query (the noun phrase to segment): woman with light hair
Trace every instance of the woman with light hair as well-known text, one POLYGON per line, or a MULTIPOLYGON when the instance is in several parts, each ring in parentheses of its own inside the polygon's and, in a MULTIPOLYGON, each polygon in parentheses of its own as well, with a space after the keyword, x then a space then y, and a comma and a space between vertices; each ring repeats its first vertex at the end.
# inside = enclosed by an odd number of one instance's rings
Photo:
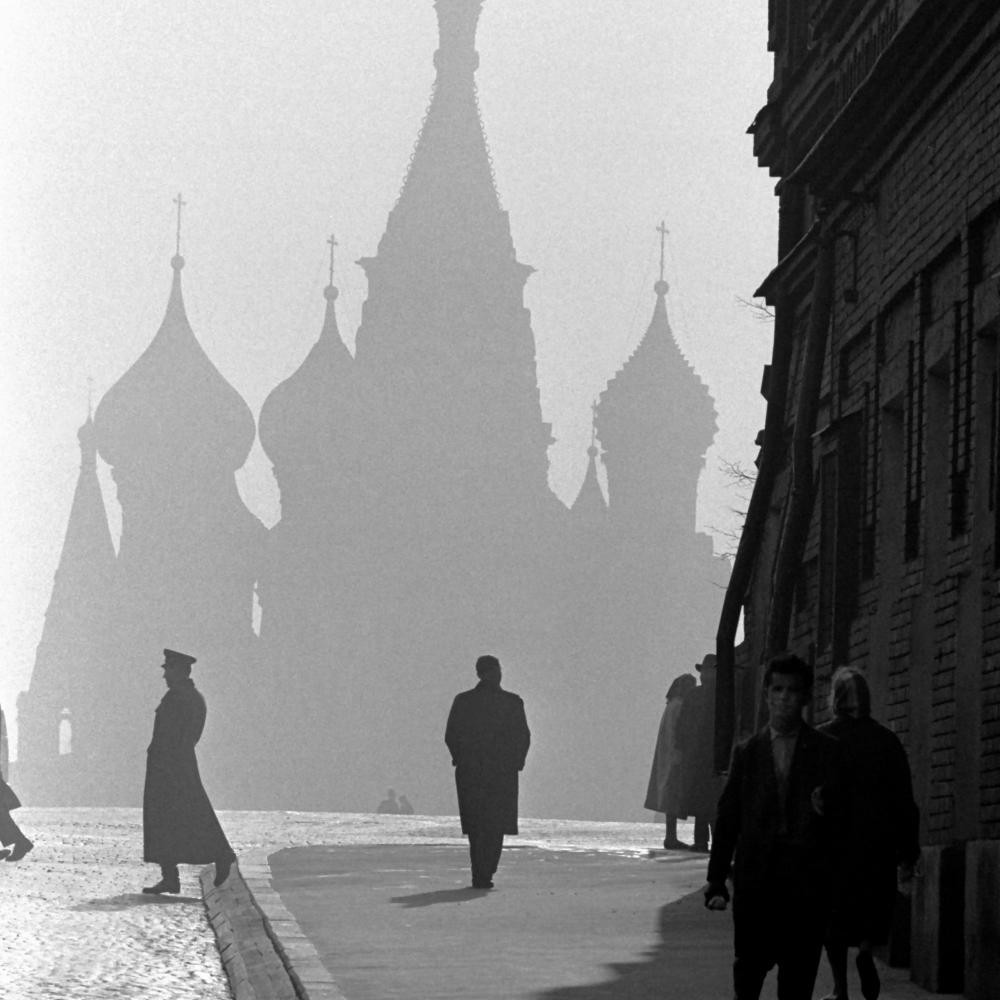
POLYGON ((830 703, 833 719, 819 729, 842 742, 849 765, 850 817, 845 846, 843 874, 839 881, 826 948, 835 987, 825 1000, 848 1000, 847 955, 849 946, 858 947, 856 963, 864 1000, 877 999, 881 986, 872 955, 872 948, 887 941, 898 882, 908 882, 919 855, 918 812, 913 797, 908 757, 895 733, 871 719, 871 693, 862 670, 846 665, 837 669, 832 677, 830 703))
POLYGON ((665 837, 663 845, 666 850, 681 849, 689 846, 677 838, 678 811, 685 782, 684 761, 684 749, 678 743, 678 724, 684 697, 697 687, 697 680, 692 674, 686 673, 674 679, 666 693, 666 703, 661 718, 650 774, 644 808, 665 814, 665 837))

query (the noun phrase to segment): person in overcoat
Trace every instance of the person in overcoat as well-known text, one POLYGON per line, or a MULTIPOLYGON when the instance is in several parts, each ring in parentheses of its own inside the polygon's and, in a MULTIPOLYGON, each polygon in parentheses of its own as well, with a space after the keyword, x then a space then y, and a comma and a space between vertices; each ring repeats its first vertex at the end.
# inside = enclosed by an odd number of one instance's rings
POLYGON ((871 718, 871 696, 864 674, 859 669, 844 665, 833 674, 830 697, 833 720, 818 728, 839 741, 845 751, 848 773, 849 820, 842 870, 837 880, 832 920, 826 947, 835 987, 827 1000, 847 1000, 847 948, 858 947, 856 961, 863 997, 874 1000, 881 988, 871 949, 887 941, 899 884, 909 883, 919 854, 919 812, 913 796, 912 780, 907 756, 897 736, 871 718))
POLYGON ((142 890, 146 894, 179 893, 179 864, 215 864, 215 886, 221 885, 229 875, 235 856, 217 818, 201 781, 195 749, 204 729, 207 711, 205 701, 190 677, 194 657, 165 648, 162 667, 167 691, 156 710, 152 739, 148 748, 143 804, 144 861, 161 865, 161 878, 159 882, 142 890))
POLYGON ((677 739, 683 754, 683 775, 678 803, 678 815, 688 817, 694 823, 692 850, 706 852, 709 848, 711 828, 722 785, 715 771, 714 760, 716 655, 709 654, 695 667, 699 674, 700 684, 684 696, 677 725, 677 739))
POLYGON ((21 830, 9 813, 21 806, 20 800, 12 788, 7 784, 3 770, 7 764, 5 722, 2 709, 0 709, 0 766, 0 827, 0 841, 4 849, 0 851, 0 859, 12 862, 20 861, 35 845, 21 830))
POLYGON ((462 832, 469 838, 473 888, 492 889, 505 834, 517 834, 518 776, 524 766, 530 743, 530 735, 522 698, 501 688, 502 667, 496 657, 484 654, 476 661, 477 686, 455 696, 447 721, 445 739, 454 766, 462 832))
POLYGON ((720 796, 704 895, 708 909, 725 909, 730 897, 726 884, 733 858, 734 983, 736 1000, 757 1000, 768 971, 778 965, 778 1000, 810 1000, 829 919, 844 807, 842 750, 836 740, 809 727, 801 716, 812 689, 812 668, 795 654, 781 654, 770 661, 763 676, 769 720, 764 729, 735 747, 725 788, 720 796))
POLYGON ((663 846, 667 850, 688 847, 677 837, 677 822, 684 779, 685 759, 684 749, 678 742, 678 721, 683 710, 683 702, 688 693, 697 687, 697 679, 691 674, 682 674, 672 681, 666 692, 666 704, 661 716, 644 805, 644 809, 665 814, 665 835, 663 846))

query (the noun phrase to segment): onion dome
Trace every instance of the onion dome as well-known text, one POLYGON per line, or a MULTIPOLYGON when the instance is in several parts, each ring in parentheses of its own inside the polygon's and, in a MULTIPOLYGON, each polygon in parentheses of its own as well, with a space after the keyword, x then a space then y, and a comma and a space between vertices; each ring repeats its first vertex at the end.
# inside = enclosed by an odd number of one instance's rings
MULTIPOLYGON (((666 224, 661 222, 657 229, 660 236, 660 275, 654 286, 656 301, 651 321, 644 337, 602 394, 596 415, 601 437, 611 461, 621 472, 630 467, 637 470, 666 463, 680 473, 686 468, 695 474, 715 436, 717 415, 709 391, 680 350, 669 325, 665 299, 670 287, 664 278, 666 224)), ((609 486, 614 504, 615 486, 609 486)))
POLYGON ((141 356, 106 394, 95 412, 98 447, 103 458, 113 466, 213 467, 234 471, 244 464, 254 440, 254 420, 248 405, 208 358, 191 329, 183 302, 180 273, 185 261, 178 253, 171 261, 174 275, 165 317, 156 335, 141 356))
POLYGON ((263 405, 259 420, 259 433, 262 446, 278 472, 295 462, 323 460, 335 439, 345 439, 345 424, 351 422, 354 411, 353 379, 353 360, 339 333, 335 307, 338 291, 332 283, 323 290, 326 303, 325 319, 319 338, 297 370, 272 390, 263 405))
POLYGON ((711 444, 716 430, 716 411, 708 389, 681 351, 673 335, 667 315, 665 299, 669 286, 662 279, 654 285, 656 300, 651 321, 644 337, 602 394, 600 412, 603 442, 614 413, 624 414, 629 409, 643 410, 651 418, 660 417, 675 437, 701 456, 711 444))

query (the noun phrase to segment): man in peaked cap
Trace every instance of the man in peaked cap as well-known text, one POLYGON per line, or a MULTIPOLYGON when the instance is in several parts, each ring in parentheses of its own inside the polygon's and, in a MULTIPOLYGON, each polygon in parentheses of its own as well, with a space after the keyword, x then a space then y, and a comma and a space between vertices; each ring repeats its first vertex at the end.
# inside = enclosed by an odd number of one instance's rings
POLYGON ((228 876, 235 857, 201 782, 195 750, 206 721, 206 703, 189 676, 196 657, 164 648, 163 674, 168 690, 156 710, 152 739, 148 749, 143 805, 144 861, 161 865, 161 880, 142 891, 149 894, 176 893, 180 892, 178 864, 215 864, 215 886, 221 886, 228 876))

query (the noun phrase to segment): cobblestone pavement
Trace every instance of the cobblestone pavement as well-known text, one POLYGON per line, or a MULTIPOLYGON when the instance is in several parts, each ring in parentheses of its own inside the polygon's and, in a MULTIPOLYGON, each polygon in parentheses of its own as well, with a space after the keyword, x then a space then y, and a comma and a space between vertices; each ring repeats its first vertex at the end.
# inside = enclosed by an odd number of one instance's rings
MULTIPOLYGON (((159 878, 157 868, 141 863, 141 811, 137 809, 22 809, 15 816, 36 847, 21 863, 0 862, 0 999, 5 1000, 196 1000, 229 1000, 230 992, 204 908, 196 867, 181 868, 181 896, 144 897, 139 890, 159 878)), ((220 818, 238 855, 257 848, 330 843, 356 844, 433 842, 463 843, 456 818, 265 812, 221 812, 220 818)), ((523 819, 521 843, 550 847, 642 852, 663 832, 648 824, 609 824, 523 819)))

